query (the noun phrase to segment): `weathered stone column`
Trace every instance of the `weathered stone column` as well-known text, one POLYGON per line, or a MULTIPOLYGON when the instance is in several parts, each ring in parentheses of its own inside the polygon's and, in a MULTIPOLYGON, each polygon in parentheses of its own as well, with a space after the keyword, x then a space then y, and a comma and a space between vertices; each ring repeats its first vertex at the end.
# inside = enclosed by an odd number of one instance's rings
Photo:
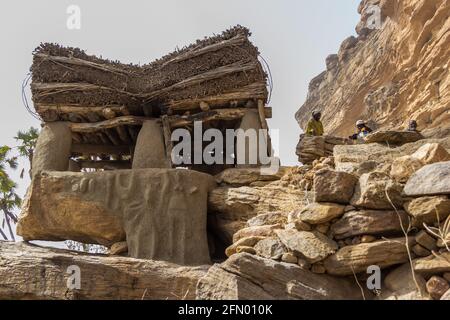
POLYGON ((33 157, 32 166, 32 175, 33 177, 43 171, 64 171, 68 170, 70 154, 71 154, 72 138, 71 130, 66 122, 53 122, 51 123, 46 123, 39 135, 33 157))
POLYGON ((240 168, 252 167, 256 167, 260 166, 259 146, 260 144, 259 132, 262 128, 261 123, 259 116, 258 111, 253 109, 248 109, 245 114, 238 129, 241 129, 245 132, 247 132, 247 137, 253 137, 255 135, 256 139, 250 140, 246 138, 246 142, 240 145, 238 140, 236 146, 236 151, 235 153, 238 161, 245 155, 245 163, 238 163, 237 167, 240 168), (251 160, 253 156, 256 160, 256 163, 251 163, 250 158, 251 160))
POLYGON ((149 120, 144 122, 139 134, 138 137, 134 153, 132 169, 159 168, 169 168, 169 162, 166 156, 164 139, 162 127, 157 120, 149 120))

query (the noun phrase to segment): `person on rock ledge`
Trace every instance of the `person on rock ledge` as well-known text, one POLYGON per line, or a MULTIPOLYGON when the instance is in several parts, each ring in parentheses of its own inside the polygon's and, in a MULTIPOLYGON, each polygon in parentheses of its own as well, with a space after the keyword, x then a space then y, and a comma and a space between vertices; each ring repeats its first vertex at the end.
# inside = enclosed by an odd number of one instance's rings
POLYGON ((420 131, 418 129, 418 125, 416 120, 410 120, 409 125, 407 129, 407 131, 412 132, 416 132, 420 133, 420 131))
POLYGON ((362 139, 374 131, 369 127, 367 126, 366 122, 362 120, 358 120, 356 123, 356 125, 358 132, 349 137, 350 139, 355 140, 362 139))
POLYGON ((322 136, 324 135, 324 131, 322 122, 320 121, 322 115, 320 111, 314 111, 312 114, 312 119, 308 122, 306 130, 306 135, 311 136, 322 136))

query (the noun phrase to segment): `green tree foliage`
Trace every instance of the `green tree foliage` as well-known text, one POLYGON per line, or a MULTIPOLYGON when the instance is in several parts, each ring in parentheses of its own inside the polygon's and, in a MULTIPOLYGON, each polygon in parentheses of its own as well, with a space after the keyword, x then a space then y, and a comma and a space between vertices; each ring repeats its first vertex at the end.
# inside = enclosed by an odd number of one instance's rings
POLYGON ((12 224, 17 222, 17 216, 13 211, 21 206, 21 198, 16 192, 16 184, 10 177, 7 172, 7 169, 17 169, 18 164, 17 161, 17 156, 11 156, 11 148, 7 146, 1 146, 0 149, 0 208, 2 216, 0 218, 0 237, 6 240, 15 240, 14 234, 12 228, 12 224), (7 232, 10 234, 8 239, 7 232))
MULTIPOLYGON (((19 131, 14 138, 19 144, 17 148, 19 156, 23 157, 28 159, 30 166, 29 174, 31 179, 32 162, 34 150, 36 145, 39 133, 38 129, 32 127, 26 131, 19 131)), ((23 177, 24 171, 23 169, 20 176, 23 177)))

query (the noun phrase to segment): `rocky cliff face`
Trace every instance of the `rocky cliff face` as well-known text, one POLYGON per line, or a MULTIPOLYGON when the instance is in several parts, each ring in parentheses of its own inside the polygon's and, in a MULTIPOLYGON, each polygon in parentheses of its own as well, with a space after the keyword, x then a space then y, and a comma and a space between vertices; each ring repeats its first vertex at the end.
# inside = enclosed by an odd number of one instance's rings
POLYGON ((361 21, 356 28, 358 37, 350 37, 343 42, 338 54, 330 55, 326 60, 327 70, 322 73, 311 81, 307 100, 297 113, 295 117, 303 129, 313 110, 322 110, 325 129, 328 134, 345 136, 353 132, 355 122, 359 119, 370 121, 371 125, 379 129, 406 127, 410 119, 417 119, 420 128, 430 135, 443 135, 450 127, 450 74, 449 70, 450 52, 450 2, 446 0, 363 0, 360 5, 361 21))

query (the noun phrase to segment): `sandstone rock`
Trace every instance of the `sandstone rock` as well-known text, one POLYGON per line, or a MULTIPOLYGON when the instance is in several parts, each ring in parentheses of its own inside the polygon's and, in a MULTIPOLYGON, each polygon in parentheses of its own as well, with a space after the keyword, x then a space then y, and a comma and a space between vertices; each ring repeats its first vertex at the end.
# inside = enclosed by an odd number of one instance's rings
POLYGON ((421 134, 417 132, 403 131, 394 131, 377 131, 371 134, 364 138, 366 143, 385 143, 389 145, 402 145, 408 143, 415 142, 424 139, 424 138, 421 134))
POLYGON ((436 240, 427 233, 426 231, 422 230, 416 235, 415 239, 418 244, 427 249, 431 251, 435 250, 437 249, 436 240))
POLYGON ((415 274, 414 277, 412 272, 410 263, 408 262, 401 266, 388 273, 384 280, 384 284, 388 292, 383 295, 382 299, 397 300, 429 300, 430 298, 426 291, 426 281, 424 277, 419 274, 415 274))
POLYGON ((126 241, 122 241, 124 242, 119 242, 112 245, 108 252, 111 255, 120 255, 128 252, 128 247, 126 241))
POLYGON ((408 228, 408 215, 403 211, 386 211, 364 210, 362 211, 355 211, 346 213, 340 220, 332 225, 331 229, 336 239, 343 239, 360 235, 381 235, 388 236, 402 233, 402 226, 400 223, 401 220, 406 231, 408 228))
POLYGON ((418 170, 424 166, 424 163, 420 160, 411 156, 406 156, 397 158, 393 161, 390 173, 390 176, 395 180, 402 183, 406 183, 411 176, 418 170))
POLYGON ((284 245, 298 257, 306 259, 309 263, 313 263, 321 261, 338 250, 338 245, 333 241, 329 239, 325 236, 317 232, 312 232, 289 230, 278 230, 276 233, 284 245))
POLYGON ((357 178, 352 175, 347 173, 324 169, 316 173, 314 181, 315 199, 316 202, 330 202, 346 204, 349 203, 354 191, 355 186, 357 182, 357 178))
POLYGON ((305 270, 309 270, 311 268, 311 264, 304 259, 298 259, 297 264, 299 267, 305 270))
POLYGON ((322 120, 328 133, 343 136, 347 136, 353 133, 355 122, 359 119, 371 119, 382 130, 387 130, 393 127, 406 128, 410 119, 418 120, 419 128, 448 128, 450 124, 450 116, 447 112, 450 99, 450 93, 446 90, 450 75, 447 71, 448 57, 447 13, 449 9, 447 0, 425 1, 391 1, 363 1, 363 9, 375 4, 380 8, 383 23, 381 29, 371 30, 367 27, 367 18, 373 15, 373 9, 361 10, 361 22, 357 28, 360 35, 359 40, 352 49, 342 51, 346 58, 341 59, 338 66, 324 73, 310 85, 306 101, 297 113, 296 118, 302 128, 304 128, 313 110, 320 106, 323 116, 322 120), (405 53, 398 57, 399 52, 405 53))
POLYGON ((256 254, 256 250, 252 247, 246 246, 238 246, 236 249, 236 253, 245 253, 254 255, 256 254))
POLYGON ((442 278, 437 276, 433 276, 427 283, 426 286, 428 292, 433 299, 438 300, 450 289, 450 285, 449 284, 446 280, 442 278))
POLYGON ((405 210, 412 216, 412 222, 413 226, 419 227, 423 227, 424 222, 429 226, 433 226, 438 220, 442 222, 450 215, 450 200, 445 196, 437 196, 435 197, 423 197, 414 199, 405 203, 404 206, 405 210))
POLYGON ((427 143, 421 147, 413 154, 411 156, 421 161, 426 165, 435 163, 439 162, 443 162, 450 161, 450 155, 447 151, 441 144, 437 143, 427 143))
MULTIPOLYGON (((332 275, 344 276, 351 275, 354 273, 366 272, 367 268, 372 265, 376 265, 382 268, 398 264, 404 263, 409 260, 404 238, 399 238, 397 239, 383 240, 371 243, 365 243, 353 246, 347 246, 340 249, 334 254, 324 260, 324 265, 328 273, 332 275)), ((413 240, 409 240, 413 244, 413 240)))
POLYGON ((311 231, 312 229, 311 225, 309 225, 309 224, 299 220, 295 221, 294 219, 294 222, 292 222, 286 225, 285 228, 286 230, 293 229, 294 229, 298 231, 311 231))
POLYGON ((438 143, 447 150, 450 150, 450 137, 447 137, 439 139, 427 139, 412 143, 409 143, 402 146, 393 148, 385 145, 375 143, 371 144, 347 145, 338 145, 334 148, 333 155, 335 166, 337 171, 343 171, 357 174, 363 164, 366 163, 371 164, 367 169, 371 171, 380 171, 379 167, 383 165, 392 163, 393 159, 405 156, 410 156, 420 149, 423 146, 429 143, 438 143))
POLYGON ((450 288, 449 291, 448 289, 446 293, 444 293, 444 294, 441 298, 440 300, 445 301, 449 301, 450 299, 450 288))
POLYGON ((406 196, 419 197, 423 196, 442 195, 450 194, 450 161, 446 162, 441 162, 425 166, 416 172, 408 181, 405 187, 404 192, 406 196))
POLYGON ((375 241, 376 241, 377 238, 374 236, 369 235, 365 235, 361 237, 361 243, 371 243, 375 241))
POLYGON ((210 217, 216 221, 216 228, 215 233, 219 236, 226 238, 223 242, 228 243, 232 243, 232 235, 241 229, 246 227, 246 221, 258 215, 273 212, 278 212, 285 213, 293 211, 304 206, 307 202, 312 200, 312 194, 301 190, 297 188, 283 187, 275 184, 271 184, 264 187, 245 187, 235 188, 223 187, 217 188, 210 192, 208 199, 208 212, 210 217))
POLYGON ((450 272, 450 252, 445 252, 441 254, 436 256, 433 255, 425 258, 418 259, 413 261, 414 269, 415 271, 425 275, 441 274, 446 272, 450 272))
POLYGON ((255 182, 263 181, 268 182, 279 180, 285 172, 285 168, 281 168, 276 174, 272 175, 263 175, 260 168, 231 168, 226 170, 215 176, 215 180, 219 185, 223 184, 236 187, 247 186, 255 182))
POLYGON ((344 213, 344 206, 332 203, 313 203, 308 205, 298 212, 297 217, 302 221, 312 225, 316 225, 325 223, 330 221, 343 215, 344 213))
POLYGON ((447 272, 443 274, 443 278, 447 280, 449 283, 450 281, 450 272, 447 272))
POLYGON ((287 252, 283 254, 281 258, 281 261, 287 263, 296 264, 298 263, 298 259, 294 254, 287 252))
POLYGON ((431 251, 430 251, 422 246, 418 244, 417 244, 412 247, 412 250, 417 257, 426 257, 430 255, 431 255, 431 251))
POLYGON ((286 213, 278 212, 271 212, 273 213, 268 213, 259 215, 247 221, 247 226, 249 227, 253 227, 267 225, 279 224, 282 225, 287 223, 287 215, 286 213))
POLYGON ((296 153, 298 157, 299 162, 305 164, 310 164, 319 159, 325 157, 331 156, 336 145, 351 144, 352 142, 351 140, 338 137, 330 136, 309 136, 301 133, 300 137, 299 142, 296 148, 296 153))
POLYGON ((250 227, 239 230, 238 232, 234 234, 233 239, 233 243, 237 242, 238 241, 243 238, 254 237, 270 237, 275 235, 274 231, 277 229, 281 229, 282 227, 281 225, 277 224, 276 225, 258 226, 254 227, 250 227))
POLYGON ((315 273, 316 274, 322 274, 326 273, 326 270, 324 266, 320 264, 313 264, 311 268, 311 272, 315 273))
POLYGON ((374 172, 362 175, 359 180, 355 188, 355 191, 351 203, 353 206, 378 210, 391 210, 395 208, 401 208, 403 204, 402 192, 403 188, 399 183, 395 182, 386 174, 378 172, 374 172))
POLYGON ((434 163, 439 162, 450 161, 450 156, 446 149, 438 143, 427 143, 418 149, 415 153, 410 156, 406 156, 395 159, 393 163, 390 175, 396 180, 403 183, 406 183, 413 173, 414 173, 425 165, 434 163))
POLYGON ((23 207, 16 232, 26 240, 45 240, 50 241, 73 240, 85 243, 109 245, 126 240, 130 257, 168 261, 184 265, 206 264, 210 262, 206 230, 207 218, 207 193, 215 185, 211 176, 194 171, 170 169, 135 169, 82 173, 60 172, 44 172, 34 178, 23 207))
POLYGON ((184 267, 166 262, 136 259, 124 257, 87 254, 58 249, 40 247, 23 243, 0 242, 0 299, 36 299, 111 300, 128 299, 132 300, 153 299, 163 300, 170 299, 195 299, 195 286, 199 279, 206 274, 208 267, 184 267), (71 290, 67 288, 67 281, 71 273, 67 273, 68 267, 74 265, 79 266, 81 274, 81 286, 79 290, 71 290))
POLYGON ((264 258, 267 258, 277 260, 281 259, 282 255, 287 252, 286 251, 285 247, 283 245, 280 240, 276 239, 267 238, 267 239, 262 240, 257 243, 254 248, 256 252, 256 254, 264 258))
POLYGON ((358 299, 362 298, 359 288, 349 280, 330 277, 326 275, 316 275, 293 264, 282 263, 252 255, 241 254, 233 256, 222 264, 211 267, 206 275, 197 284, 197 299, 204 300, 286 300, 299 299, 303 300, 358 299))
POLYGON ((251 237, 241 238, 230 246, 225 250, 225 254, 229 257, 236 253, 238 252, 236 251, 239 246, 248 246, 253 247, 260 241, 266 238, 263 237, 253 236, 251 237))
POLYGON ((319 224, 321 225, 317 225, 315 229, 316 231, 326 235, 330 229, 330 224, 319 224))

